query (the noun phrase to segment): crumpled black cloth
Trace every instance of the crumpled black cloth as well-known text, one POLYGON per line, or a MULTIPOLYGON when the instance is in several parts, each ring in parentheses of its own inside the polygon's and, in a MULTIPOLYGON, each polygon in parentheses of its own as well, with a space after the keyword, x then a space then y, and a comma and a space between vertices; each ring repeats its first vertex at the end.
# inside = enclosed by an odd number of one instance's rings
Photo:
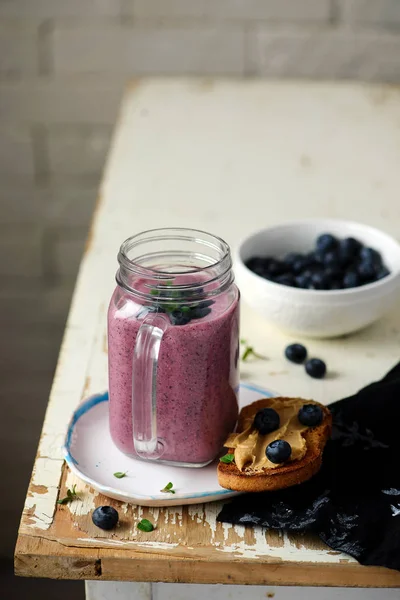
POLYGON ((307 531, 315 533, 332 549, 344 552, 356 558, 361 564, 383 566, 400 570, 400 362, 380 381, 370 384, 355 395, 331 404, 330 409, 333 415, 333 432, 324 452, 323 465, 319 473, 308 482, 282 491, 242 495, 225 504, 217 520, 234 524, 253 525, 290 531, 307 531))

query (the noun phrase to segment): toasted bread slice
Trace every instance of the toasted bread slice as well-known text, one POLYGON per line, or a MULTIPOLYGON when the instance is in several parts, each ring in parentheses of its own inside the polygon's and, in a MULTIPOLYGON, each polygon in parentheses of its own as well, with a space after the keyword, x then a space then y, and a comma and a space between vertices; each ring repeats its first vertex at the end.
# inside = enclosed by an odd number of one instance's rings
MULTIPOLYGON (((322 456, 325 445, 331 434, 332 422, 332 417, 328 408, 314 401, 304 400, 304 404, 318 404, 324 412, 324 419, 320 425, 308 428, 301 433, 307 444, 306 454, 300 459, 292 461, 272 469, 264 469, 258 472, 245 470, 240 471, 234 462, 230 464, 219 462, 218 466, 218 481, 221 486, 228 489, 244 492, 252 492, 273 491, 293 486, 305 482, 318 472, 322 463, 322 456)), ((268 407, 274 402, 278 401, 283 403, 294 400, 292 398, 274 398, 262 399, 244 407, 240 412, 237 429, 237 433, 244 431, 244 420, 254 416, 258 410, 268 407)), ((231 447, 227 452, 233 454, 235 450, 231 447)))

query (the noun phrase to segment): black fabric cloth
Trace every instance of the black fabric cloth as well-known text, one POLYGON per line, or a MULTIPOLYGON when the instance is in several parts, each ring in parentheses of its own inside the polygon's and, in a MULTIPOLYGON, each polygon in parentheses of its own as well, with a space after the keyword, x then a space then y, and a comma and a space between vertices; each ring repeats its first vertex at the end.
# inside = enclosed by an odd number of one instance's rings
POLYGON ((333 415, 332 439, 327 443, 320 472, 308 482, 285 490, 239 496, 224 506, 218 517, 219 521, 237 524, 259 526, 290 531, 309 531, 315 533, 331 548, 349 554, 365 565, 378 565, 400 570, 400 362, 380 381, 370 384, 355 395, 331 404, 330 409, 333 415))

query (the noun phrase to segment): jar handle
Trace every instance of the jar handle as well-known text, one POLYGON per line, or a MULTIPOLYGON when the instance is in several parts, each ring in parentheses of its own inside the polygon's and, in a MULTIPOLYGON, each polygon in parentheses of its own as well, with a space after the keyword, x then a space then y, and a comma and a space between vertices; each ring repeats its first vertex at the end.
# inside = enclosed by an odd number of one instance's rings
POLYGON ((158 313, 148 313, 140 326, 137 336, 133 355, 132 374, 132 408, 133 430, 133 440, 135 451, 140 458, 155 459, 160 458, 164 450, 164 446, 157 436, 157 368, 161 343, 164 334, 169 325, 169 321, 165 314, 158 313))

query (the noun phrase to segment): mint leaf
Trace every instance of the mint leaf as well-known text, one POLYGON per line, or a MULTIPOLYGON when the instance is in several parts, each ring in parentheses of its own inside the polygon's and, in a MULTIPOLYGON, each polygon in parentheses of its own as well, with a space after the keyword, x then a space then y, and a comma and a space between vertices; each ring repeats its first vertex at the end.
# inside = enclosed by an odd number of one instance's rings
POLYGON ((228 453, 220 458, 220 462, 226 463, 228 464, 234 462, 234 454, 232 454, 228 453))
POLYGON ((150 532, 154 530, 154 526, 153 525, 150 521, 146 519, 142 519, 137 525, 137 528, 142 531, 146 532, 150 532))
POLYGON ((113 474, 116 478, 120 479, 124 478, 127 474, 127 472, 116 472, 113 474))
POLYGON ((256 352, 252 346, 248 345, 248 344, 246 340, 240 340, 240 343, 244 345, 244 350, 241 358, 243 362, 246 362, 248 358, 252 356, 256 359, 262 360, 266 360, 268 359, 264 356, 256 352))
POLYGON ((160 490, 161 492, 166 493, 170 493, 175 494, 175 490, 171 489, 173 488, 173 483, 171 482, 169 482, 164 488, 160 490))
POLYGON ((71 502, 75 499, 79 499, 79 497, 76 491, 76 484, 74 484, 70 490, 68 487, 66 497, 62 498, 57 501, 57 504, 63 505, 67 504, 71 502))

